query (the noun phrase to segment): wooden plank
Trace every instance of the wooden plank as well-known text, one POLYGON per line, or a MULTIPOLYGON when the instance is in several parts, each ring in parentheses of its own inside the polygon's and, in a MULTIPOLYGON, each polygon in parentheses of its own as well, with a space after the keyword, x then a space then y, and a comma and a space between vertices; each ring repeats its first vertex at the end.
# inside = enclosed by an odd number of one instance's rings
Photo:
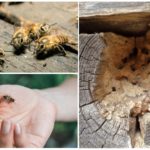
POLYGON ((126 2, 121 3, 117 2, 118 3, 113 2, 109 3, 105 2, 97 2, 93 3, 81 3, 80 6, 80 33, 91 33, 106 32, 110 32, 112 31, 116 33, 128 36, 142 35, 146 33, 146 32, 149 28, 148 26, 150 22, 149 23, 150 17, 150 3, 139 3, 134 3, 130 2, 126 3, 126 2))
POLYGON ((81 2, 79 6, 80 6, 80 17, 85 17, 98 15, 102 16, 103 15, 107 16, 108 15, 113 15, 129 13, 146 12, 150 12, 150 3, 148 2, 81 2))

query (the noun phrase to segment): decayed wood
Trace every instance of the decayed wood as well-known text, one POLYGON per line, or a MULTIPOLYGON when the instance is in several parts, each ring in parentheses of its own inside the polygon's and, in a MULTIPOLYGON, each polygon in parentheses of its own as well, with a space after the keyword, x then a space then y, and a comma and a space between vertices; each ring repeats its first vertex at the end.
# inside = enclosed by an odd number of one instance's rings
POLYGON ((80 33, 87 33, 110 32, 112 31, 117 33, 120 34, 128 36, 143 35, 149 29, 148 25, 150 22, 150 8, 150 3, 110 3, 106 3, 97 2, 93 3, 81 3, 80 6, 80 33))
MULTIPOLYGON (((132 56, 132 61, 127 61, 123 67, 118 69, 118 62, 120 62, 124 56, 128 56, 128 54, 135 46, 134 37, 129 38, 118 35, 111 33, 102 34, 90 34, 92 35, 84 34, 80 34, 80 146, 83 147, 148 147, 149 136, 150 104, 149 106, 150 99, 149 88, 150 90, 149 81, 149 76, 147 71, 149 70, 149 64, 146 63, 144 69, 140 67, 145 63, 146 58, 150 54, 143 54, 138 53, 138 60, 136 56, 132 56), (130 67, 130 63, 135 63, 137 66, 136 70, 132 70, 130 67), (123 78, 115 77, 119 75, 124 76, 123 78), (97 95, 95 97, 95 89, 97 95), (135 84, 134 81, 138 78, 135 84), (141 63, 142 65, 138 64, 141 63)), ((148 37, 144 37, 145 41, 144 44, 141 36, 137 38, 137 42, 138 40, 136 47, 140 50, 145 43, 148 37)))
POLYGON ((100 115, 101 107, 101 106, 98 101, 94 101, 94 100, 91 93, 93 92, 93 88, 95 85, 95 79, 98 74, 96 71, 101 58, 100 56, 102 52, 102 51, 106 46, 104 42, 101 37, 97 34, 92 35, 82 34, 84 35, 80 35, 80 147, 99 147, 97 148, 104 147, 129 147, 130 145, 130 139, 128 134, 127 133, 129 127, 128 122, 128 118, 121 118, 118 120, 108 120, 100 115))
POLYGON ((98 33, 96 34, 80 34, 80 147, 112 147, 110 148, 119 147, 149 147, 150 135, 150 88, 149 84, 150 80, 149 71, 150 63, 149 59, 150 55, 150 43, 149 41, 150 37, 149 30, 150 10, 149 12, 150 3, 97 3, 80 3, 80 22, 81 28, 80 33, 98 33))

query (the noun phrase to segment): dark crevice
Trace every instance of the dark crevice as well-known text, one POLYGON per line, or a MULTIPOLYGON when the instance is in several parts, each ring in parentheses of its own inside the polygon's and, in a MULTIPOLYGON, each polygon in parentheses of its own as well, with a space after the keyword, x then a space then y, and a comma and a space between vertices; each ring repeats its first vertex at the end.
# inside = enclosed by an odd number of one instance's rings
POLYGON ((136 132, 141 132, 139 120, 139 116, 137 116, 136 119, 136 132))
POLYGON ((116 91, 116 87, 112 87, 112 91, 116 91))
POLYGON ((137 143, 140 142, 136 140, 140 138, 138 137, 142 138, 141 129, 141 127, 139 119, 140 115, 138 115, 134 117, 133 118, 132 114, 130 114, 129 127, 129 133, 132 147, 135 148, 137 143))

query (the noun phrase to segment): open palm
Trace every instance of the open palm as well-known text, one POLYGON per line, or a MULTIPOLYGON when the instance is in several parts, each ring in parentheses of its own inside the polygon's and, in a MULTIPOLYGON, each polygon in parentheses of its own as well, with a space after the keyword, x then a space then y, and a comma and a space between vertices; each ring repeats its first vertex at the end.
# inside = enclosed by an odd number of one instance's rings
MULTIPOLYGON (((51 133, 54 125, 55 117, 55 108, 53 104, 39 96, 35 90, 32 90, 21 86, 13 85, 3 85, 1 86, 0 87, 0 98, 5 95, 9 95, 16 101, 9 103, 1 101, 0 102, 0 121, 6 120, 11 122, 12 126, 10 134, 7 138, 7 140, 5 136, 5 140, 3 135, 0 135, 0 143, 7 145, 9 147, 43 147, 51 133), (21 126, 21 135, 16 135, 16 137, 14 131, 15 129, 15 125, 18 124, 21 126)), ((1 127, 2 129, 2 124, 1 127)))

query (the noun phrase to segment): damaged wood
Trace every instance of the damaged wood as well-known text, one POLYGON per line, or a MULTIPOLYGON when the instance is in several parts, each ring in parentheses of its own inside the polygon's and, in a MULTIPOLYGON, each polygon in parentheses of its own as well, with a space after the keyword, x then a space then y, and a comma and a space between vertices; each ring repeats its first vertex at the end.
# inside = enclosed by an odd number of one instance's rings
POLYGON ((106 13, 104 9, 98 11, 99 5, 103 6, 101 3, 96 3, 92 5, 91 3, 83 3, 80 7, 84 10, 88 7, 87 11, 81 11, 80 17, 81 23, 81 33, 87 33, 85 34, 80 34, 80 147, 84 147, 101 148, 105 147, 109 148, 124 147, 149 147, 148 140, 149 142, 149 130, 150 114, 149 112, 150 108, 149 104, 150 94, 150 74, 149 69, 150 65, 149 61, 150 55, 150 37, 148 23, 149 25, 150 14, 148 8, 150 8, 149 4, 142 3, 141 7, 137 2, 134 7, 131 2, 131 8, 127 8, 125 3, 126 12, 121 14, 119 11, 117 6, 124 7, 119 2, 111 5, 105 4, 104 6, 112 7, 109 12, 106 13), (137 7, 133 12, 129 9, 137 7), (117 13, 112 13, 115 8, 117 13), (98 15, 92 15, 94 11, 98 15), (94 5, 97 9, 92 9, 94 5), (143 12, 144 6, 146 8, 143 12), (82 20, 84 24, 82 27, 82 20), (105 13, 99 14, 104 11, 105 13))

